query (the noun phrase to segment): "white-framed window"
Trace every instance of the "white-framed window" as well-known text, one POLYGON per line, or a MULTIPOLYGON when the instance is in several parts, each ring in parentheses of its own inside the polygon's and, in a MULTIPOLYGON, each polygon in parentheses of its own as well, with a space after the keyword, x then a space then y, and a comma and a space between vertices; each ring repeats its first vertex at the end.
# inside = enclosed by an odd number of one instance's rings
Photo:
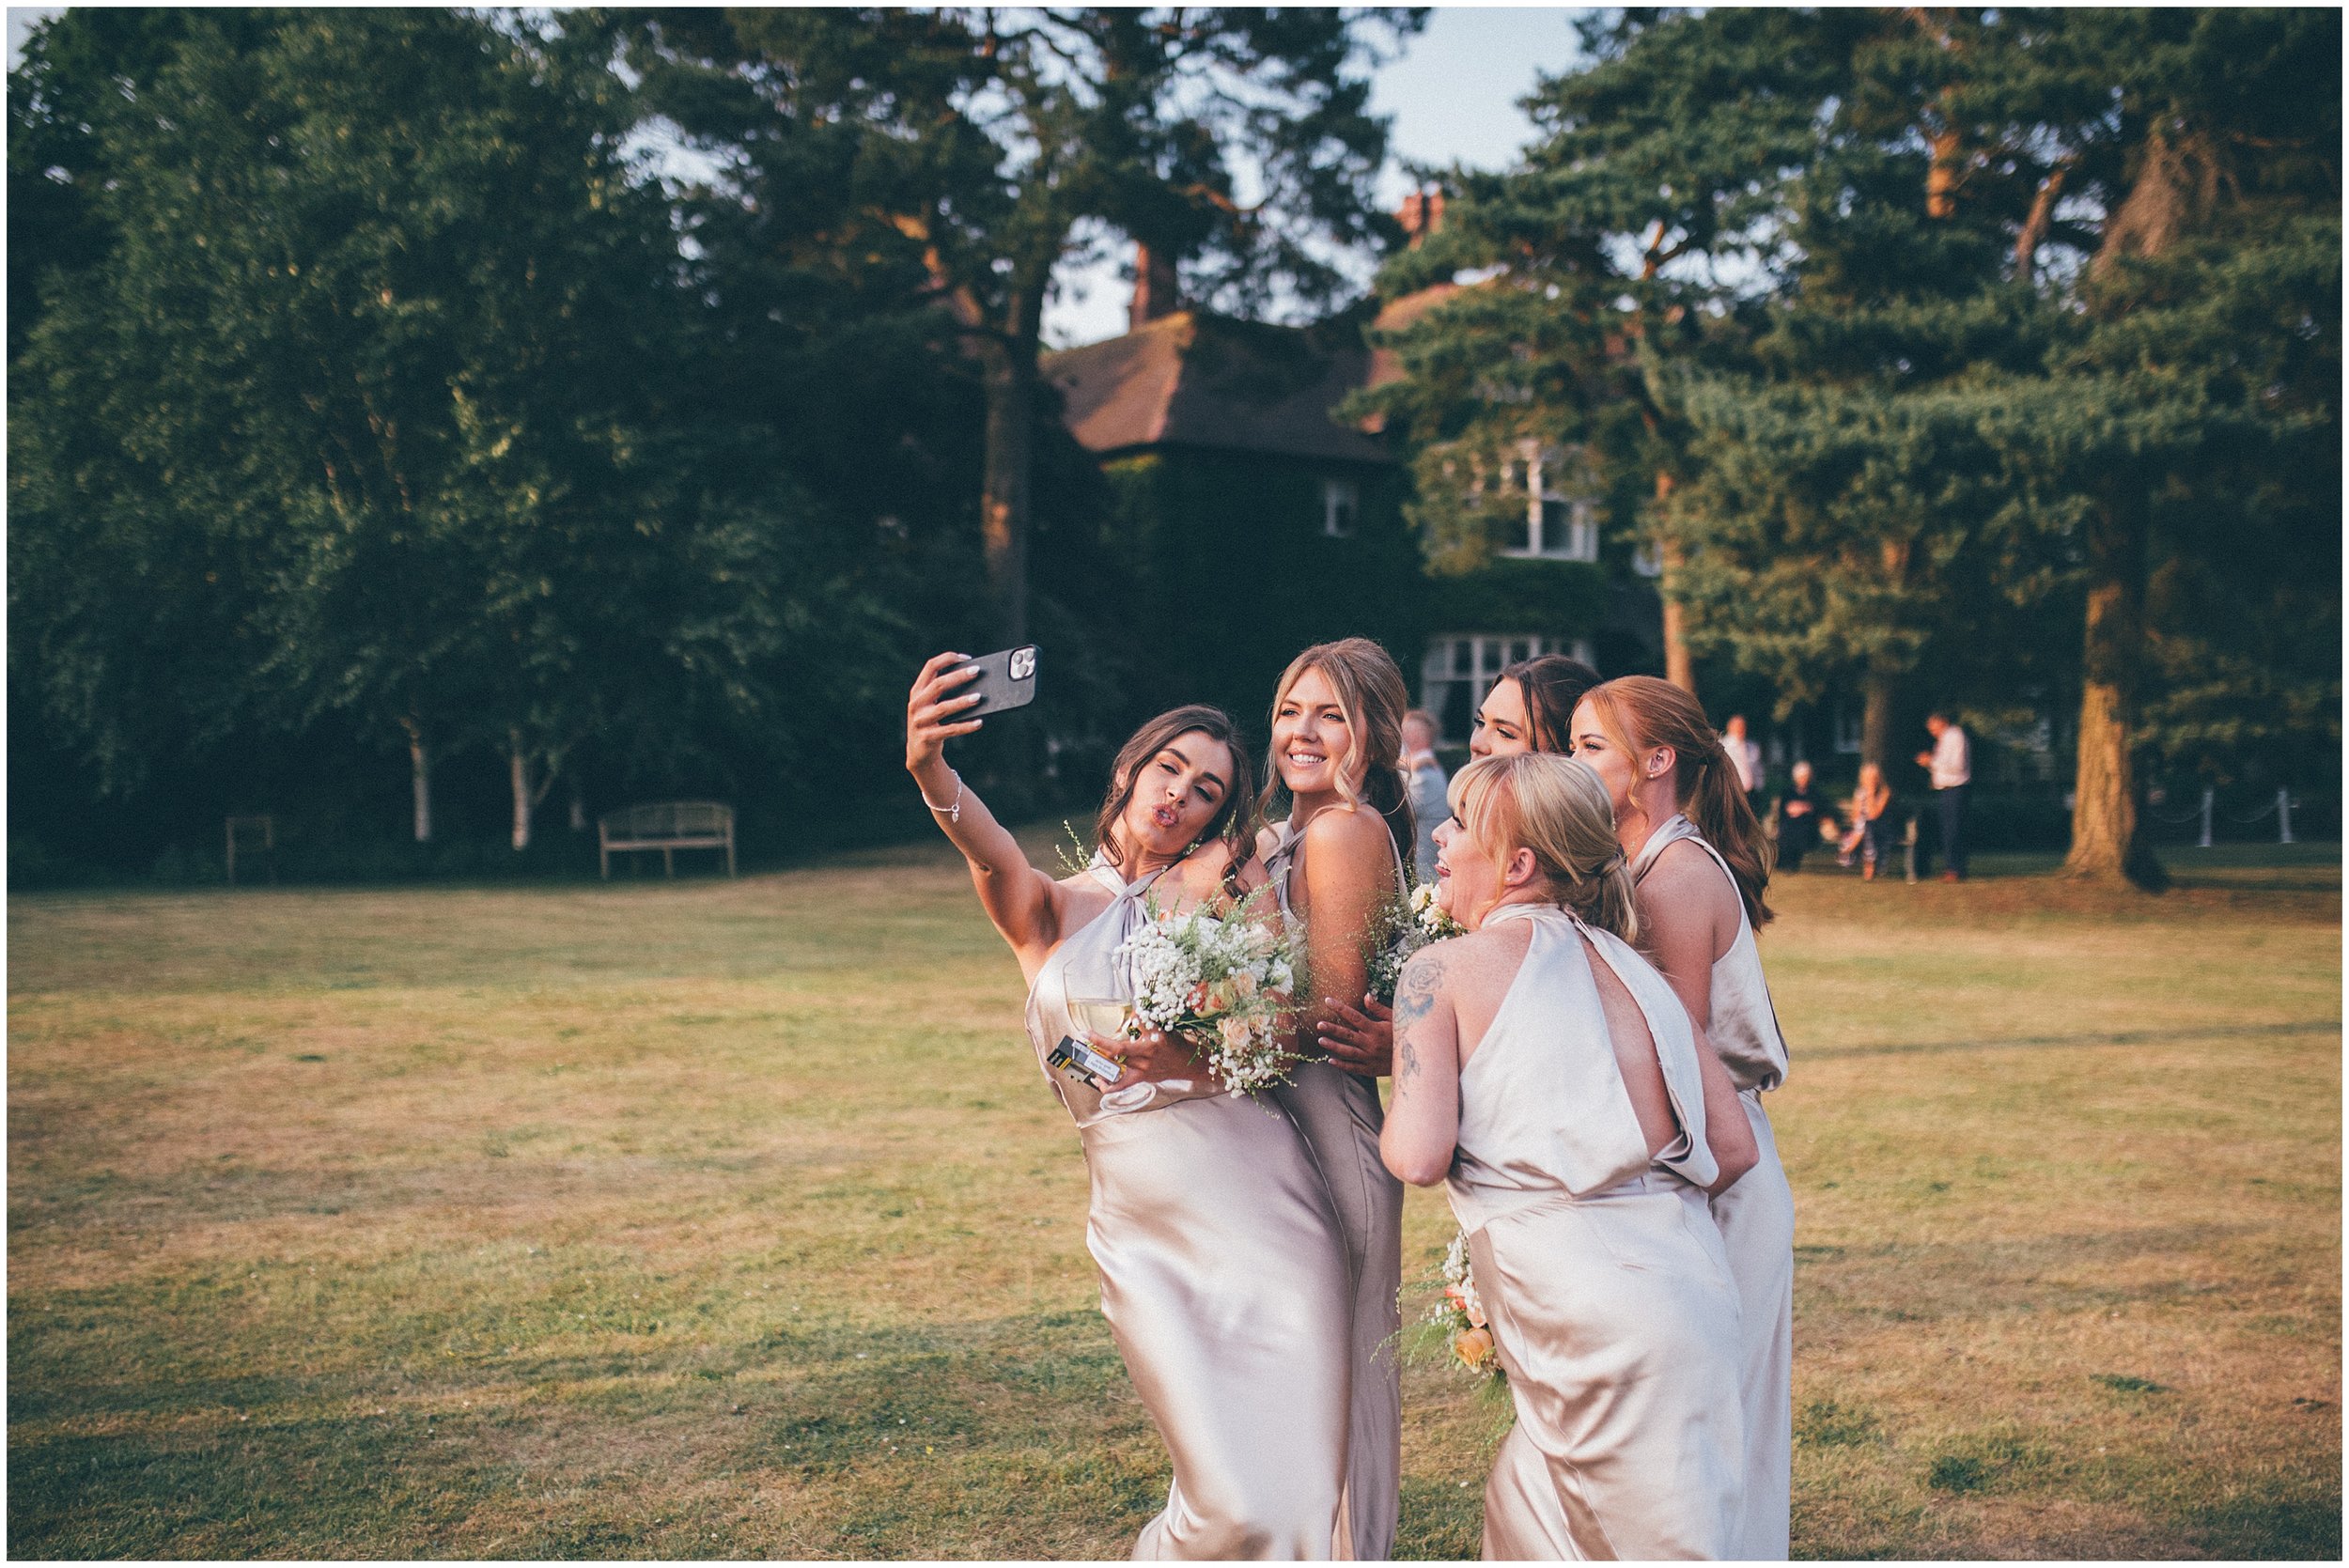
POLYGON ((1494 681, 1508 665, 1548 653, 1563 653, 1590 664, 1594 660, 1588 640, 1530 635, 1475 634, 1441 634, 1430 639, 1422 667, 1422 706, 1435 721, 1440 744, 1464 744, 1469 738, 1476 712, 1494 681))
POLYGON ((1531 442, 1522 446, 1520 457, 1504 466, 1504 489, 1526 496, 1522 527, 1512 522, 1501 552, 1507 556, 1595 562, 1598 558, 1597 506, 1592 499, 1568 494, 1563 488, 1574 476, 1574 465, 1555 451, 1548 453, 1531 442))
POLYGON ((1660 577, 1663 572, 1663 562, 1659 547, 1652 542, 1640 544, 1635 551, 1631 563, 1634 570, 1638 575, 1652 579, 1660 577))
POLYGON ((1359 485, 1355 480, 1340 478, 1324 478, 1322 482, 1323 532, 1326 536, 1341 538, 1351 537, 1356 530, 1360 505, 1359 485))

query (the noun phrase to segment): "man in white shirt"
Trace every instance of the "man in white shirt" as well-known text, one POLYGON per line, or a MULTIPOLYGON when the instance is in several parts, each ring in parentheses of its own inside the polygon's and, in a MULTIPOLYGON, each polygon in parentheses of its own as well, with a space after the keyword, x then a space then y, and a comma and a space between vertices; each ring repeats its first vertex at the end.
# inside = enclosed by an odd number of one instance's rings
POLYGON ((1437 852, 1434 836, 1437 827, 1449 817, 1447 775, 1433 753, 1437 731, 1429 714, 1414 708, 1407 713, 1402 723, 1402 769, 1407 795, 1412 809, 1416 831, 1415 860, 1417 874, 1421 881, 1431 882, 1435 879, 1437 852))
POLYGON ((1937 708, 1926 718, 1926 727, 1935 739, 1932 750, 1917 753, 1916 762, 1929 773, 1938 815, 1941 851, 1944 862, 1943 881, 1961 881, 1965 878, 1967 862, 1963 835, 1963 822, 1968 786, 1970 781, 1970 742, 1962 728, 1945 712, 1937 708))
POLYGON ((1727 721, 1722 733, 1723 746, 1738 776, 1741 787, 1750 800, 1762 783, 1762 752, 1758 743, 1749 738, 1747 721, 1742 714, 1734 714, 1727 721))

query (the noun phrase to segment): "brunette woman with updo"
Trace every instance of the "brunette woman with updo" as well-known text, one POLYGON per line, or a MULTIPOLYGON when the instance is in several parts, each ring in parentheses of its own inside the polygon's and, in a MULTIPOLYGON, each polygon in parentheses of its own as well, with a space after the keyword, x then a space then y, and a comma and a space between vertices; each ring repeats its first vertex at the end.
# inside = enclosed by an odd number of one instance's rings
POLYGON ((1275 1106, 1226 1091, 1162 1036, 1134 1043, 1134 1059, 1099 1079, 1053 1060, 1054 1047, 1071 1036, 1113 1056, 1124 1043, 1093 1031, 1089 1005, 1131 1002, 1131 986, 1116 950, 1145 921, 1144 894, 1168 912, 1229 901, 1252 849, 1252 771, 1227 716, 1210 706, 1179 707, 1143 725, 1114 758, 1091 866, 1058 879, 1036 867, 941 754, 946 740, 979 729, 966 687, 977 671, 961 655, 941 654, 925 665, 908 699, 906 764, 941 829, 966 859, 982 906, 1017 957, 1029 986, 1026 1026, 1044 1076, 1077 1124, 1091 1182, 1086 1243, 1098 1267, 1101 1305, 1136 1390, 1167 1444, 1174 1474, 1165 1508, 1142 1529, 1135 1559, 1328 1559, 1337 1533, 1347 1441, 1347 1347, 1340 1332, 1352 1279, 1318 1167, 1291 1120, 1275 1106))
POLYGON ((1763 832, 1719 737, 1692 696, 1659 678, 1627 675, 1603 683, 1583 696, 1572 722, 1575 754, 1605 782, 1613 806, 1617 837, 1637 885, 1642 948, 1667 978, 1735 1080, 1760 1153, 1755 1170, 1712 1202, 1740 1299, 1742 1379, 1747 1438, 1744 1504, 1735 1557, 1781 1560, 1788 1556, 1791 1476, 1791 1334, 1794 1204, 1761 1095, 1783 1080, 1788 1057, 1763 970, 1754 933, 1773 917, 1764 899, 1769 871, 1763 832))
POLYGON ((1394 1094, 1381 1142, 1391 1170, 1413 1184, 1447 1181, 1517 1417, 1486 1484, 1483 1556, 1487 1560, 1722 1559, 1737 1557, 1744 1461, 1736 1293, 1705 1194, 1728 1188, 1755 1159, 1754 1140, 1729 1078, 1665 980, 1633 948, 1636 900, 1603 784, 1579 761, 1523 753, 1475 760, 1452 783, 1453 819, 1440 827, 1437 900, 1469 934, 1425 947, 1408 963, 1397 989, 1394 1094))
POLYGON ((1570 753, 1572 714, 1583 694, 1600 683, 1600 676, 1590 665, 1562 654, 1548 654, 1507 665, 1485 697, 1474 721, 1469 750, 1474 757, 1538 753, 1570 753))

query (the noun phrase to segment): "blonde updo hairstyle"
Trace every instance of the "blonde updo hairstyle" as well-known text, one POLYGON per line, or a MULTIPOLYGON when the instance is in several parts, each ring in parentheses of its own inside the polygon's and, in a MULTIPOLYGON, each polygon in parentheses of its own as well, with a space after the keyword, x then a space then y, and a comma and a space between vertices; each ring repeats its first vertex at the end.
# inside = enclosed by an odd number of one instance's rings
POLYGON ((1520 847, 1532 853, 1547 899, 1593 925, 1633 942, 1638 930, 1633 880, 1616 838, 1611 804, 1606 785, 1587 764, 1552 753, 1488 756, 1472 762, 1454 777, 1449 793, 1451 807, 1467 833, 1497 862, 1504 862, 1520 847))

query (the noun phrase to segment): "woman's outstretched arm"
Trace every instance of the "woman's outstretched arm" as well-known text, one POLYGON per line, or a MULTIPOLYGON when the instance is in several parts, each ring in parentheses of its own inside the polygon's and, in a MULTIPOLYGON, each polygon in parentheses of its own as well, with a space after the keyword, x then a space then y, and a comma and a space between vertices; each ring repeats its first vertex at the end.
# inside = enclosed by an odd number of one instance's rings
POLYGON ((936 655, 925 664, 910 691, 908 703, 906 764, 940 828, 967 859, 978 895, 991 921, 1012 948, 1023 955, 1050 946, 1058 935, 1056 885, 1029 862, 1016 840, 942 759, 945 740, 978 731, 983 720, 960 717, 977 698, 956 691, 977 675, 964 656, 952 652, 936 655))

